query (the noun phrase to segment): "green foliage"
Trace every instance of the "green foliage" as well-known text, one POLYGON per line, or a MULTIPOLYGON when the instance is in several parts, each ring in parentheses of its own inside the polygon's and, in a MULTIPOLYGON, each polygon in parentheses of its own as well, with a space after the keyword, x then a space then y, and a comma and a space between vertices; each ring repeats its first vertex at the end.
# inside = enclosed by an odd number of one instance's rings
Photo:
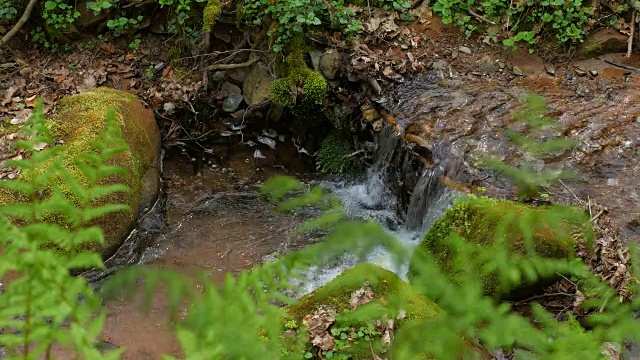
POLYGON ((36 359, 49 354, 54 344, 61 345, 73 351, 81 359, 117 359, 121 350, 102 354, 95 344, 102 330, 106 314, 100 310, 101 302, 84 278, 71 276, 69 271, 80 268, 104 267, 100 256, 94 252, 81 250, 85 245, 103 242, 103 236, 100 228, 88 225, 91 221, 108 213, 123 210, 126 206, 114 204, 94 206, 95 202, 116 191, 127 190, 121 186, 106 187, 99 185, 102 180, 123 170, 106 164, 109 160, 123 151, 124 142, 121 138, 120 129, 110 113, 107 128, 93 145, 97 154, 86 154, 76 160, 89 180, 88 187, 84 185, 61 166, 64 154, 55 147, 44 122, 43 103, 39 100, 33 115, 21 130, 29 138, 14 144, 25 151, 25 159, 13 161, 8 165, 31 170, 53 160, 54 165, 40 175, 25 181, 20 179, 0 182, 0 186, 18 193, 30 202, 1 206, 0 214, 0 279, 8 275, 13 279, 4 288, 0 300, 0 327, 5 330, 0 337, 0 343, 8 353, 10 359, 36 359), (80 201, 69 202, 59 189, 48 187, 49 178, 61 172, 80 201), (72 226, 62 227, 45 221, 51 216, 64 218, 72 226), (50 144, 48 148, 38 151, 43 143, 50 144))
POLYGON ((325 174, 330 174, 346 176, 353 176, 358 174, 363 170, 357 159, 352 155, 354 152, 347 140, 336 131, 325 138, 322 142, 316 156, 316 162, 318 171, 325 174))
POLYGON ((113 19, 107 21, 107 27, 113 31, 114 36, 118 37, 124 33, 132 34, 137 28, 139 22, 143 20, 143 16, 138 16, 137 18, 117 17, 113 19))
POLYGON ((539 36, 554 36, 559 43, 575 44, 582 42, 584 37, 596 21, 595 8, 591 5, 586 4, 581 0, 552 0, 532 1, 482 0, 437 0, 433 7, 433 11, 441 15, 444 23, 453 23, 462 27, 463 32, 469 36, 483 25, 481 21, 471 13, 480 14, 488 20, 506 27, 510 34, 502 43, 513 48, 516 43, 521 42, 531 45, 536 43, 539 36))
MULTIPOLYGON (((301 274, 313 267, 325 267, 347 253, 363 262, 374 248, 389 251, 393 268, 399 269, 412 257, 411 252, 375 222, 346 219, 339 201, 319 186, 309 186, 286 176, 265 182, 262 193, 282 211, 297 211, 310 206, 321 214, 302 226, 299 231, 326 230, 323 240, 234 276, 229 273, 221 284, 204 275, 194 278, 164 270, 136 266, 119 273, 102 288, 100 295, 131 294, 142 285, 147 306, 161 283, 168 294, 175 331, 187 359, 309 359, 319 354, 306 335, 301 319, 320 304, 337 307, 336 322, 326 329, 335 340, 333 349, 320 353, 322 358, 351 359, 376 359, 383 349, 374 345, 380 337, 374 321, 395 318, 406 311, 389 349, 383 356, 392 359, 442 359, 479 358, 478 348, 512 350, 519 359, 602 359, 602 344, 608 342, 620 345, 625 341, 640 342, 640 325, 635 314, 640 308, 640 297, 623 303, 608 283, 596 277, 578 260, 539 258, 533 240, 541 218, 523 215, 516 227, 510 214, 498 218, 494 240, 484 247, 470 241, 477 230, 453 232, 443 240, 451 250, 447 266, 456 270, 454 279, 429 251, 417 251, 418 261, 413 261, 410 285, 389 272, 368 264, 357 266, 311 294, 296 300, 291 295, 301 274), (564 322, 534 303, 531 317, 515 312, 510 303, 487 296, 477 274, 494 274, 498 283, 507 285, 557 272, 567 274, 586 297, 581 307, 588 312, 579 322, 570 315, 564 322), (352 290, 362 287, 368 281, 377 299, 354 310, 345 312, 352 290), (513 251, 513 244, 506 239, 523 238, 523 252, 513 251), (187 306, 186 318, 176 317, 178 309, 187 306), (370 351, 357 352, 361 344, 370 351)), ((105 321, 99 298, 82 277, 69 276, 72 269, 104 266, 97 254, 82 250, 86 242, 101 242, 102 232, 88 225, 93 219, 124 208, 117 205, 93 206, 94 202, 123 187, 103 187, 100 180, 123 171, 105 163, 124 149, 119 127, 113 120, 94 145, 97 152, 76 159, 90 185, 86 186, 61 166, 64 155, 57 146, 38 151, 43 143, 52 144, 39 103, 24 130, 29 138, 16 144, 25 150, 25 159, 10 162, 26 171, 52 162, 56 165, 29 180, 0 181, 0 185, 22 194, 30 203, 2 207, 0 219, 0 278, 12 277, 0 295, 0 343, 9 351, 10 359, 45 359, 54 344, 68 347, 81 359, 118 359, 119 351, 102 354, 95 343, 105 321), (70 203, 59 189, 44 190, 49 178, 61 171, 79 201, 70 203), (61 227, 43 221, 52 214, 66 218, 72 226, 61 227)), ((548 223, 571 224, 582 221, 574 211, 548 211, 548 223)), ((638 274, 640 258, 636 247, 631 250, 633 273, 638 274)), ((561 238, 568 229, 561 225, 548 228, 561 238)), ((637 295, 639 283, 633 282, 627 290, 637 295)))
POLYGON ((15 0, 0 0, 0 23, 7 22, 15 19, 18 12, 16 5, 17 5, 15 0))
POLYGON ((309 68, 305 61, 306 53, 309 47, 302 36, 297 36, 288 49, 288 53, 285 63, 287 76, 273 81, 270 87, 270 92, 272 101, 297 112, 298 117, 305 118, 309 111, 313 111, 317 106, 323 104, 328 92, 328 85, 320 73, 309 68), (298 101, 298 88, 302 88, 301 97, 301 101, 298 101))
MULTIPOLYGON (((333 29, 341 30, 346 35, 354 35, 362 32, 362 24, 348 1, 341 0, 321 1, 295 0, 245 0, 243 7, 244 14, 250 23, 268 28, 267 34, 272 40, 272 47, 275 52, 280 52, 286 49, 294 38, 310 32, 333 29)), ((371 2, 372 6, 381 7, 389 10, 393 9, 403 11, 411 7, 411 2, 403 0, 378 0, 371 2)))

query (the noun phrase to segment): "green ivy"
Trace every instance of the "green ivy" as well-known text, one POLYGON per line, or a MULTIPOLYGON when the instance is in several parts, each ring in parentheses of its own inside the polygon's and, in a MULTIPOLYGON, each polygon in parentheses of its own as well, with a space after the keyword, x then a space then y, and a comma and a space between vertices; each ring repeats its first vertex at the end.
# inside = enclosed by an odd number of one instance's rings
MULTIPOLYGON (((322 31, 332 29, 340 30, 346 35, 356 35, 362 32, 362 23, 357 17, 349 1, 341 0, 320 1, 300 0, 245 0, 243 7, 244 15, 251 23, 268 29, 267 34, 272 40, 272 49, 276 52, 282 52, 296 36, 314 31, 322 31)), ((411 7, 411 2, 406 0, 376 0, 370 5, 390 10, 404 11, 411 7)))
POLYGON ((519 42, 531 45, 537 43, 539 37, 546 36, 553 36, 561 44, 574 44, 581 43, 589 30, 596 22, 594 6, 585 4, 582 0, 525 0, 521 1, 499 0, 437 0, 433 6, 433 11, 442 16, 443 23, 447 24, 452 23, 461 27, 464 33, 469 36, 478 30, 486 28, 486 24, 473 14, 479 14, 490 21, 507 28, 510 34, 503 42, 506 46, 514 47, 519 42))

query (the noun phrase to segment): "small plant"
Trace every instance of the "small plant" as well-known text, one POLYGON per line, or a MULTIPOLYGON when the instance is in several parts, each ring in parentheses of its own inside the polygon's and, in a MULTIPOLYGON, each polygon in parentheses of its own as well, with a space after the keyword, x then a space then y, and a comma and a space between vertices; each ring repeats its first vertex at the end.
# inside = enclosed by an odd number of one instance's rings
POLYGON ((124 32, 130 35, 137 30, 138 23, 143 20, 143 16, 139 16, 136 18, 129 18, 121 16, 114 19, 109 20, 107 23, 107 27, 112 30, 115 37, 121 36, 124 32))
POLYGON ((15 1, 9 0, 0 0, 0 23, 5 22, 11 21, 12 20, 16 17, 17 13, 17 11, 15 1))
POLYGON ((137 38, 135 39, 133 39, 129 45, 129 48, 134 51, 137 50, 141 42, 141 39, 137 38))

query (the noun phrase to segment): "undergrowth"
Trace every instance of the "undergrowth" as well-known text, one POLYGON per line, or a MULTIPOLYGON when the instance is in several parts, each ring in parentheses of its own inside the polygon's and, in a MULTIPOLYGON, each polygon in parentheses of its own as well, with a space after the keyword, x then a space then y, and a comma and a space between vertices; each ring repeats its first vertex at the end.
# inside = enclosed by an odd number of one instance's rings
POLYGON ((442 16, 443 23, 447 24, 451 23, 461 26, 463 33, 468 36, 475 33, 486 34, 487 38, 496 39, 503 36, 503 45, 515 48, 516 43, 522 43, 529 46, 536 44, 541 38, 554 39, 558 44, 573 46, 583 42, 585 37, 601 19, 603 24, 618 28, 626 26, 625 19, 631 19, 630 9, 640 9, 640 2, 636 0, 619 2, 613 1, 604 1, 591 3, 580 0, 468 0, 436 0, 432 8, 436 13, 442 16))
MULTIPOLYGON (((105 187, 99 185, 101 179, 122 170, 104 163, 124 149, 118 126, 112 121, 95 146, 99 153, 78 160, 85 176, 92 181, 85 188, 61 166, 59 148, 52 146, 40 151, 33 150, 43 142, 51 144, 40 103, 24 130, 30 139, 17 144, 25 150, 26 158, 10 164, 27 169, 39 166, 54 158, 56 166, 30 181, 3 181, 1 185, 19 192, 31 201, 2 208, 0 219, 0 277, 6 283, 0 296, 0 342, 14 359, 52 358, 51 351, 54 344, 72 349, 80 359, 117 359, 122 349, 102 354, 95 346, 105 320, 100 297, 133 294, 142 287, 147 305, 154 296, 156 287, 161 284, 168 294, 176 335, 187 359, 284 359, 329 358, 330 349, 321 351, 307 339, 308 328, 292 321, 284 306, 298 303, 291 294, 299 291, 297 279, 312 267, 328 267, 344 254, 364 262, 373 250, 386 249, 390 255, 387 266, 399 272, 412 256, 411 251, 375 222, 347 218, 338 199, 320 186, 309 186, 289 177, 278 177, 265 183, 261 192, 282 211, 297 211, 310 206, 320 214, 297 229, 298 234, 321 228, 326 235, 321 241, 234 275, 228 274, 220 284, 204 274, 194 278, 167 270, 136 266, 120 272, 96 293, 83 278, 70 276, 70 269, 104 266, 98 254, 80 250, 82 243, 102 241, 101 229, 88 226, 91 220, 108 212, 124 210, 120 205, 93 206, 93 201, 116 191, 126 190, 121 186, 105 187), (49 194, 42 191, 48 178, 61 171, 81 201, 70 204, 55 187, 49 194), (66 217, 73 226, 65 228, 41 221, 49 214, 66 217), (179 316, 178 309, 186 305, 187 311, 179 316)), ((513 217, 507 216, 497 225, 496 238, 489 246, 470 243, 456 231, 440 240, 452 249, 449 267, 455 268, 455 279, 446 274, 428 250, 413 254, 411 283, 404 285, 423 298, 435 300, 440 310, 427 317, 405 318, 384 355, 371 346, 371 358, 408 359, 428 358, 443 359, 477 358, 476 348, 512 350, 517 359, 602 359, 602 345, 608 342, 621 347, 625 341, 640 342, 640 327, 635 314, 640 308, 640 297, 624 302, 606 282, 592 274, 580 260, 549 259, 537 257, 531 240, 534 218, 523 217, 512 227, 513 217), (562 273, 577 285, 584 297, 581 307, 588 310, 580 322, 569 313, 567 321, 560 321, 541 306, 533 303, 530 317, 513 311, 511 303, 498 301, 485 293, 479 275, 493 273, 501 287, 505 289, 555 273, 562 273), (515 254, 502 244, 515 232, 522 232, 523 252, 515 254)), ((342 316, 338 325, 328 325, 327 332, 339 340, 376 338, 380 335, 366 324, 397 318, 405 311, 391 293, 373 306, 364 306, 342 316)), ((583 214, 568 212, 561 206, 547 206, 548 215, 554 222, 571 224, 584 221, 583 214)), ((634 246, 632 253, 633 274, 637 274, 640 257, 634 246)), ((639 289, 637 281, 629 283, 629 291, 636 295, 639 289)), ((339 354, 349 345, 345 342, 335 342, 339 354)), ((353 280, 353 288, 363 285, 353 280)))

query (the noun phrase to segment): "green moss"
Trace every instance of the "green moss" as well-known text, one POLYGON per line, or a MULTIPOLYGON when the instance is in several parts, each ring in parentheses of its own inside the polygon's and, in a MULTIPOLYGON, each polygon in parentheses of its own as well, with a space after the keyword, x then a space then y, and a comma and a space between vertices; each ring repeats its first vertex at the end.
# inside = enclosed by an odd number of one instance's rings
POLYGON ((215 22, 221 11, 220 2, 217 0, 209 0, 206 7, 204 8, 203 15, 203 32, 210 32, 215 24, 215 22))
MULTIPOLYGON (((416 291, 407 283, 403 281, 394 273, 372 264, 359 264, 353 268, 346 270, 339 276, 315 291, 303 297, 294 305, 286 308, 297 324, 301 324, 304 317, 312 313, 320 306, 326 306, 334 309, 338 314, 350 308, 349 302, 352 293, 360 289, 365 282, 369 283, 376 299, 363 307, 382 303, 386 307, 390 309, 403 309, 407 315, 401 320, 396 320, 396 329, 401 328, 404 323, 410 320, 435 318, 441 311, 437 305, 416 291)), ((348 352, 356 359, 371 359, 371 346, 375 348, 381 345, 379 339, 372 344, 361 341, 359 345, 353 343, 348 352)), ((341 324, 338 326, 345 326, 360 327, 361 323, 341 324)))
MULTIPOLYGON (((546 258, 572 258, 575 253, 575 242, 572 237, 569 224, 563 224, 560 229, 555 229, 548 220, 547 209, 530 206, 510 201, 485 198, 479 198, 459 201, 438 219, 424 237, 419 250, 430 252, 444 271, 455 280, 455 274, 452 264, 453 259, 452 250, 445 241, 450 234, 457 233, 473 244, 480 245, 489 245, 495 240, 500 224, 505 224, 506 243, 514 253, 525 254, 525 238, 519 224, 525 219, 530 219, 533 226, 531 233, 534 249, 537 255, 546 258)), ((493 293, 497 287, 496 276, 488 275, 480 275, 487 293, 493 293)), ((416 267, 420 252, 416 251, 409 272, 410 279, 417 274, 416 267)))
MULTIPOLYGON (((51 129, 53 138, 57 141, 62 141, 65 155, 62 161, 63 166, 80 181, 86 185, 89 183, 76 163, 79 155, 93 152, 91 144, 104 129, 107 112, 112 107, 115 111, 115 119, 120 125, 124 137, 130 148, 113 159, 112 163, 126 168, 128 176, 114 176, 108 179, 107 183, 121 183, 126 185, 133 191, 129 194, 117 193, 106 198, 96 205, 107 203, 127 204, 132 208, 133 212, 121 212, 108 215, 98 222, 104 229, 107 250, 113 250, 128 231, 126 224, 132 223, 137 215, 138 206, 142 196, 142 177, 156 157, 158 141, 150 136, 158 134, 155 124, 144 124, 137 121, 149 115, 134 95, 113 89, 101 88, 64 99, 59 103, 56 117, 47 120, 47 126, 51 129)), ((76 201, 68 185, 61 175, 57 174, 49 179, 49 183, 59 189, 72 201, 76 201)), ((24 181, 44 173, 51 167, 52 161, 36 169, 23 171, 18 177, 24 181)), ((5 190, 0 190, 0 205, 22 201, 15 193, 5 190)), ((57 223, 56 219, 50 220, 57 223)))
POLYGON ((419 293, 392 272, 372 264, 363 263, 345 271, 336 278, 315 291, 300 298, 296 304, 287 308, 288 313, 300 324, 303 317, 313 312, 321 305, 328 306, 339 312, 350 308, 349 301, 352 293, 362 287, 365 282, 369 282, 375 296, 375 301, 381 301, 393 308, 403 308, 406 312, 405 320, 418 319, 424 319, 437 316, 439 309, 437 305, 419 293))
POLYGON ((346 176, 356 176, 363 168, 354 157, 350 156, 353 152, 347 140, 336 131, 325 138, 322 142, 316 156, 317 169, 322 173, 346 176))
POLYGON ((271 99, 275 102, 290 109, 296 107, 305 108, 298 111, 306 114, 306 110, 315 106, 323 104, 328 92, 328 85, 320 73, 309 68, 306 63, 305 59, 306 55, 310 48, 301 35, 292 40, 290 45, 287 50, 287 56, 284 64, 281 64, 279 73, 287 74, 276 83, 272 84, 271 91, 271 99), (296 92, 298 87, 302 87, 303 95, 301 104, 296 103, 296 92))

